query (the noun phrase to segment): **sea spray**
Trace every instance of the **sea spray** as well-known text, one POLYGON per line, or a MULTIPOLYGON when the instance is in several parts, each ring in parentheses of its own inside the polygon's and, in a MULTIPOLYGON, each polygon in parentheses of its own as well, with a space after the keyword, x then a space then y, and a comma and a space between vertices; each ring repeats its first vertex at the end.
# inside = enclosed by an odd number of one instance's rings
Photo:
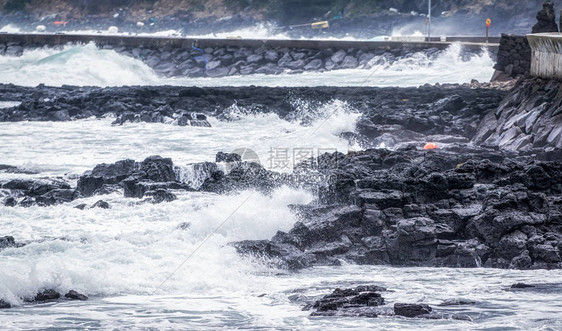
POLYGON ((0 73, 3 83, 31 86, 42 84, 57 86, 65 85, 94 86, 151 85, 206 86, 245 86, 249 85, 266 86, 418 86, 427 83, 468 83, 473 79, 488 81, 493 73, 493 60, 486 49, 477 54, 465 55, 460 44, 454 44, 447 49, 430 56, 423 52, 413 53, 393 61, 387 61, 382 57, 376 57, 366 68, 337 70, 325 72, 306 72, 299 74, 264 75, 260 74, 216 78, 160 77, 153 70, 140 60, 109 50, 98 49, 93 43, 80 46, 66 46, 61 49, 45 49, 25 50, 21 57, 0 56, 0 73))
POLYGON ((1 233, 13 233, 21 242, 28 243, 24 248, 0 250, 0 297, 5 298, 15 304, 21 304, 21 298, 31 296, 41 289, 53 288, 62 292, 74 289, 91 295, 148 294, 157 289, 163 293, 203 293, 207 291, 223 292, 240 290, 257 285, 251 274, 253 267, 242 260, 227 243, 244 239, 265 239, 273 236, 277 230, 289 230, 296 220, 288 205, 309 203, 313 197, 310 193, 282 187, 276 190, 269 197, 253 191, 244 191, 233 195, 221 196, 213 194, 191 193, 180 194, 178 201, 156 205, 136 203, 114 194, 104 198, 112 205, 109 210, 93 209, 80 210, 73 208, 74 204, 85 203, 90 204, 99 197, 79 200, 72 204, 53 207, 12 208, 8 211, 2 211, 2 218, 11 220, 0 225, 1 233), (193 256, 186 267, 176 273, 164 286, 158 287, 183 260, 207 237, 210 237, 205 246, 193 256), (229 221, 219 227, 230 214, 229 221))

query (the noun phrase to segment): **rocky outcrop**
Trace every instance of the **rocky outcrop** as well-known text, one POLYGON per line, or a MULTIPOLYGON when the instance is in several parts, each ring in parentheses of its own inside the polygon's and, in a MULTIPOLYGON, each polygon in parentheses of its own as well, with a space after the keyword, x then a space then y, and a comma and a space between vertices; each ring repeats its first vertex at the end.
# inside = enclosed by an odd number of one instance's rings
POLYGON ((0 188, 10 192, 9 196, 4 199, 3 204, 6 206, 14 206, 17 204, 21 206, 30 206, 32 205, 47 206, 71 201, 77 198, 76 192, 66 181, 59 179, 14 179, 6 182, 0 183, 0 188))
POLYGON ((63 88, 41 86, 34 88, 0 84, 0 93, 2 100, 21 101, 21 105, 11 108, 0 109, 0 121, 65 121, 93 117, 116 116, 119 120, 134 121, 161 122, 181 125, 185 123, 198 126, 209 126, 205 116, 213 116, 222 120, 233 120, 241 112, 253 113, 257 112, 274 113, 287 120, 309 123, 314 120, 314 113, 304 112, 301 105, 308 103, 315 107, 337 100, 347 103, 351 108, 363 114, 364 119, 358 123, 359 133, 365 137, 366 147, 381 143, 383 138, 391 134, 396 140, 392 145, 412 136, 411 131, 427 135, 454 134, 471 138, 483 116, 496 109, 506 92, 501 89, 464 85, 422 86, 417 88, 331 87, 297 87, 293 88, 247 87, 222 87, 212 88, 156 86, 146 87, 114 87, 104 88, 67 86, 63 88), (61 112, 69 115, 61 117, 52 115, 61 112), (374 140, 387 133, 384 137, 374 140))
POLYGON ((70 290, 66 295, 65 293, 65 298, 72 300, 87 301, 88 299, 89 298, 85 295, 77 292, 73 290, 70 290))
MULTIPOLYGON (((141 162, 136 162, 132 160, 127 160, 119 161, 113 164, 101 164, 97 166, 91 171, 87 172, 79 178, 77 185, 76 191, 80 197, 89 197, 94 195, 117 191, 122 189, 125 197, 136 198, 142 198, 146 196, 152 196, 154 200, 161 202, 175 200, 175 195, 168 190, 180 189, 189 190, 189 187, 177 181, 174 166, 171 159, 158 156, 151 156, 141 162)), ((109 208, 109 204, 98 201, 93 207, 109 208)))
MULTIPOLYGON (((138 198, 145 198, 143 202, 161 203, 175 200, 176 196, 170 191, 177 190, 192 190, 189 186, 176 180, 176 171, 171 159, 158 156, 152 156, 139 163, 132 160, 124 160, 111 164, 101 164, 79 177, 76 188, 72 187, 68 182, 58 179, 21 180, 15 179, 0 184, 0 188, 9 193, 8 197, 4 199, 4 205, 12 207, 16 206, 27 207, 35 205, 42 206, 49 206, 73 201, 79 198, 88 197, 122 191, 125 197, 138 198)), ((99 200, 89 208, 98 208, 107 209, 111 207, 106 201, 99 200)), ((86 204, 75 206, 80 209, 86 209, 86 204)))
POLYGON ((162 87, 109 88, 85 87, 73 87, 67 86, 59 88, 40 86, 36 88, 28 88, 11 85, 0 85, 0 94, 3 100, 22 100, 21 104, 13 108, 0 109, 0 121, 19 121, 23 120, 44 121, 67 121, 86 118, 94 116, 99 118, 109 115, 115 116, 114 125, 119 125, 129 122, 167 123, 182 126, 210 126, 205 115, 201 111, 209 112, 212 108, 209 102, 215 102, 215 97, 208 95, 204 90, 197 88, 189 88, 183 89, 173 88, 169 91, 162 87), (198 107, 198 103, 192 103, 193 99, 208 99, 206 107, 198 107))
POLYGON ((0 237, 0 250, 7 248, 14 247, 22 247, 26 244, 18 243, 16 242, 14 238, 15 237, 9 236, 2 236, 4 237, 0 237))
POLYGON ((407 317, 411 317, 410 318, 431 313, 433 309, 429 305, 425 304, 414 304, 398 303, 394 303, 394 311, 396 315, 407 317))
POLYGON ((560 106, 562 102, 561 83, 557 81, 535 78, 520 81, 517 85, 502 102, 497 110, 489 112, 479 125, 473 140, 475 144, 514 151, 529 151, 533 149, 559 151, 562 147, 562 111, 560 106))
POLYGON ((298 269, 315 265, 334 265, 343 261, 362 264, 379 264, 412 266, 489 267, 526 269, 535 268, 562 268, 560 250, 562 243, 561 220, 562 166, 560 162, 536 161, 535 157, 516 159, 509 155, 490 151, 451 153, 447 151, 427 152, 414 149, 400 149, 395 151, 371 150, 340 158, 336 167, 327 171, 330 177, 328 186, 320 189, 320 205, 294 207, 300 219, 289 232, 279 232, 270 240, 234 242, 239 253, 257 255, 268 258, 276 265, 291 269, 298 269))
POLYGON ((554 5, 550 0, 546 0, 543 5, 542 9, 538 12, 536 17, 538 22, 534 25, 532 29, 532 33, 538 33, 559 32, 558 27, 555 20, 556 16, 554 5))
POLYGON ((332 294, 327 295, 313 303, 304 307, 303 310, 307 310, 314 309, 310 316, 327 316, 350 317, 378 317, 378 311, 377 307, 385 304, 385 300, 380 293, 386 291, 386 288, 374 285, 361 286, 351 289, 335 289, 332 294))
MULTIPOLYGON (((56 302, 61 300, 62 294, 58 291, 54 289, 45 289, 38 292, 34 297, 29 297, 19 298, 24 302, 30 304, 37 304, 49 302, 56 302)), ((84 301, 88 300, 89 297, 74 290, 71 290, 63 296, 67 300, 75 300, 84 301)), ((0 309, 4 309, 11 308, 13 305, 0 298, 0 309)))
POLYGON ((460 313, 451 313, 446 310, 435 309, 427 304, 419 303, 399 303, 389 304, 382 296, 381 292, 387 292, 386 288, 375 285, 362 285, 354 288, 344 289, 337 288, 330 294, 326 295, 312 303, 306 305, 302 310, 313 310, 310 316, 339 317, 374 318, 380 316, 403 318, 444 319, 452 319, 456 320, 473 321, 469 315, 460 313))

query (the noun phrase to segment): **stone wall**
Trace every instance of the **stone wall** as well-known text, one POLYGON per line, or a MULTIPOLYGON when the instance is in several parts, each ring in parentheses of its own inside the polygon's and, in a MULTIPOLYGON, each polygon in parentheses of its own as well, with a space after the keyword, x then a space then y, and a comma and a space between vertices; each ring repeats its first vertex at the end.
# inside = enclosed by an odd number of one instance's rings
POLYGON ((527 75, 530 73, 531 61, 531 48, 527 39, 525 36, 502 34, 497 58, 497 62, 495 66, 496 72, 492 80, 498 80, 509 78, 515 78, 521 76, 527 75))
MULTIPOLYGON (((306 71, 326 71, 342 69, 368 69, 381 66, 390 66, 399 58, 406 57, 418 52, 424 53, 432 60, 453 43, 436 42, 372 41, 293 40, 215 39, 166 38, 129 36, 50 35, 46 34, 12 35, 0 34, 0 55, 19 56, 26 48, 59 47, 69 44, 94 42, 100 48, 114 50, 119 53, 139 59, 155 70, 159 74, 164 76, 209 77, 220 77, 236 75, 263 74, 298 73, 306 71)), ((464 55, 474 52, 481 52, 482 44, 471 42, 463 43, 464 55)), ((492 44, 488 46, 492 53, 497 46, 492 44)))
MULTIPOLYGON (((199 50, 195 49, 188 50, 167 48, 159 49, 144 48, 124 49, 116 48, 117 51, 142 60, 159 74, 168 76, 209 77, 220 77, 236 75, 263 74, 274 75, 286 72, 291 73, 297 73, 315 71, 319 72, 342 69, 369 69, 375 66, 393 62, 399 57, 405 56, 411 52, 400 48, 390 49, 365 50, 354 48, 333 48, 323 49, 272 47, 263 46, 256 48, 231 46, 224 47, 208 47, 199 50)), ((421 51, 430 55, 437 55, 440 51, 436 49, 426 49, 421 51)))

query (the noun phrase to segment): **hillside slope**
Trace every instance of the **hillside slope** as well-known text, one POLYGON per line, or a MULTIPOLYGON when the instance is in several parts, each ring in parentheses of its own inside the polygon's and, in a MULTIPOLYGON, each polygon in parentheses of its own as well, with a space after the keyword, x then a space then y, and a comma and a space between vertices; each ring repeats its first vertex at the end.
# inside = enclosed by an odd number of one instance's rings
MULTIPOLYGON (((383 33, 390 33, 398 26, 414 25, 407 33, 424 30, 428 0, 421 0, 223 0, 0 0, 0 25, 11 23, 28 24, 28 29, 40 22, 48 25, 55 21, 69 21, 77 25, 72 28, 83 28, 87 23, 100 22, 97 26, 91 24, 87 27, 97 29, 106 29, 108 24, 122 27, 133 26, 136 21, 143 21, 149 25, 160 24, 160 28, 181 28, 189 24, 190 30, 194 28, 211 32, 268 22, 281 26, 287 26, 313 22, 319 20, 328 20, 340 26, 338 31, 346 31, 355 36, 354 28, 361 27, 363 34, 379 35, 383 33)), ((482 34, 484 30, 484 22, 487 17, 493 20, 491 35, 498 35, 503 32, 514 33, 527 33, 535 22, 536 13, 542 6, 543 0, 516 1, 512 0, 432 0, 433 23, 441 35, 482 34)), ((562 8, 562 0, 554 0, 557 10, 562 8)))

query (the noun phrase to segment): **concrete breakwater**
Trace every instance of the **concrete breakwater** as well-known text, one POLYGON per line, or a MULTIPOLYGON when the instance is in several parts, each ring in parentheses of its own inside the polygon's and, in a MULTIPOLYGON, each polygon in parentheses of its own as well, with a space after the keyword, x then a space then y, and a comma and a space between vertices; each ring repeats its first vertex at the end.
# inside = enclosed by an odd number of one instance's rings
POLYGON ((125 36, 88 35, 0 34, 0 55, 17 56, 21 55, 25 49, 48 46, 57 47, 69 44, 94 42, 99 48, 112 49, 119 53, 140 59, 161 75, 170 77, 175 76, 200 77, 221 77, 234 75, 296 73, 308 71, 324 71, 361 68, 368 69, 383 63, 391 63, 400 58, 416 52, 424 52, 431 57, 446 49, 455 42, 460 42, 467 53, 480 52, 485 48, 494 53, 499 45, 478 42, 479 38, 456 38, 449 41, 367 41, 311 40, 204 39, 125 36))
POLYGON ((531 45, 532 49, 531 74, 538 77, 559 79, 562 78, 562 37, 557 33, 544 33, 540 34, 534 34, 528 35, 529 42, 531 45))

